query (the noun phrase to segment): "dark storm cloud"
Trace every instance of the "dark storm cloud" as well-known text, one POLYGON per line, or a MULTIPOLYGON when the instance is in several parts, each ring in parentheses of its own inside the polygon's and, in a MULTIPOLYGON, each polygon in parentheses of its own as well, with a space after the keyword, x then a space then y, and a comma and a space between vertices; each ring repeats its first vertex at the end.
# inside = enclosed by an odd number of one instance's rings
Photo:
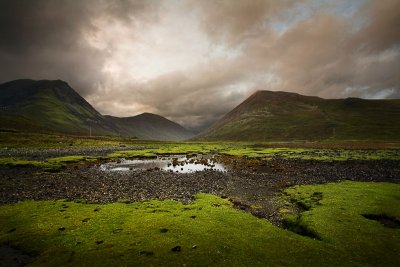
POLYGON ((95 34, 98 29, 93 20, 99 17, 112 20, 120 20, 125 21, 135 19, 135 15, 145 11, 146 7, 144 1, 106 0, 102 1, 90 0, 81 1, 69 0, 2 0, 0 4, 0 60, 3 66, 0 75, 0 81, 22 78, 43 79, 62 79, 68 81, 84 95, 91 93, 97 83, 101 83, 104 78, 101 71, 104 60, 108 53, 106 49, 95 49, 85 40, 85 35, 95 34))
POLYGON ((180 1, 100 0, 73 1, 69 0, 2 0, 0 4, 0 82, 18 78, 49 79, 62 79, 67 81, 93 104, 100 112, 120 116, 128 116, 143 112, 154 112, 181 123, 192 129, 200 129, 208 125, 227 112, 256 90, 281 90, 332 98, 354 96, 370 98, 392 98, 400 96, 400 30, 400 0, 344 0, 328 1, 306 0, 299 1, 241 0, 180 1))

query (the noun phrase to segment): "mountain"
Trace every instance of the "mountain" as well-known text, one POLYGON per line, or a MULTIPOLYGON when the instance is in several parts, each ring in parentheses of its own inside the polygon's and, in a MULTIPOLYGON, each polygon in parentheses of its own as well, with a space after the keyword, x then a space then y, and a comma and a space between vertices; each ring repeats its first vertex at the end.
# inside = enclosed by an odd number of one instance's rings
POLYGON ((400 140, 400 100, 368 100, 356 98, 336 99, 323 99, 318 97, 306 96, 294 93, 266 91, 258 91, 227 114, 208 129, 194 138, 198 140, 204 140, 267 141, 314 140, 400 140))
POLYGON ((124 136, 135 136, 140 139, 161 140, 184 140, 190 138, 193 134, 184 128, 180 125, 161 116, 154 114, 148 113, 144 113, 133 117, 117 118, 119 117, 106 116, 106 118, 113 122, 117 127, 120 134, 124 136))
POLYGON ((33 81, 35 80, 17 80, 9 82, 0 85, 0 99, 2 127, 14 126, 10 128, 26 129, 26 120, 29 121, 29 129, 35 130, 39 129, 43 131, 58 132, 73 134, 89 134, 91 126, 92 133, 98 135, 111 135, 115 133, 114 126, 109 122, 65 82, 60 80, 51 81, 47 80, 33 81))
POLYGON ((39 132, 51 132, 84 135, 120 135, 136 137, 143 139, 172 140, 181 140, 191 136, 189 132, 181 126, 160 116, 153 114, 144 114, 128 118, 119 118, 102 115, 96 110, 82 97, 64 81, 58 80, 43 80, 37 81, 25 79, 0 84, 0 128, 5 129, 15 129, 24 131, 39 132))

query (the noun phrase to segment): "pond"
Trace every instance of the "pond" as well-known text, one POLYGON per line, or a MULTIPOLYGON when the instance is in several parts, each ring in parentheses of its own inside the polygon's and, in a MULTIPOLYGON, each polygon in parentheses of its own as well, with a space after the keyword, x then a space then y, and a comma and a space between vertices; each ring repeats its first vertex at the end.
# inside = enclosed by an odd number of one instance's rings
POLYGON ((162 157, 158 157, 155 159, 135 159, 129 160, 123 159, 116 161, 105 163, 100 166, 100 169, 104 171, 121 171, 144 170, 162 170, 177 173, 190 173, 199 171, 210 170, 226 172, 226 167, 222 164, 217 162, 213 156, 199 155, 192 157, 181 155, 176 155, 174 156, 162 157))

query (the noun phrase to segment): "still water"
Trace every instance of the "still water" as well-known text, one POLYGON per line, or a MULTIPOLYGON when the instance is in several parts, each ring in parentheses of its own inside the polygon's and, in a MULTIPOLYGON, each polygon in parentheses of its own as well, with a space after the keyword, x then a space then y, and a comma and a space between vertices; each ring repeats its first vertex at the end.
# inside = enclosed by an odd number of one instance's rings
POLYGON ((163 157, 159 157, 156 159, 138 159, 130 160, 122 159, 118 161, 109 162, 101 165, 100 169, 104 171, 119 171, 142 170, 161 170, 178 173, 188 173, 207 170, 211 170, 220 171, 224 172, 226 169, 224 165, 216 162, 214 158, 209 156, 198 156, 189 158, 185 156, 180 155, 178 156, 163 157))

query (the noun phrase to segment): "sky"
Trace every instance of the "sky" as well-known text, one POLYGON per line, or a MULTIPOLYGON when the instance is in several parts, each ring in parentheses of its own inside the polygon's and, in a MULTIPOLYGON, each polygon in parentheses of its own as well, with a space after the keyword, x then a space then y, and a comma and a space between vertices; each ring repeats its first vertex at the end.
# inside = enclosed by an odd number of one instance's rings
POLYGON ((132 116, 145 112, 157 113, 181 124, 196 133, 209 126, 257 90, 285 91, 330 98, 361 97, 371 99, 400 98, 400 0, 394 0, 211 0, 0 0, 0 83, 21 78, 54 80, 59 79, 66 81, 102 114, 118 116, 132 116))

